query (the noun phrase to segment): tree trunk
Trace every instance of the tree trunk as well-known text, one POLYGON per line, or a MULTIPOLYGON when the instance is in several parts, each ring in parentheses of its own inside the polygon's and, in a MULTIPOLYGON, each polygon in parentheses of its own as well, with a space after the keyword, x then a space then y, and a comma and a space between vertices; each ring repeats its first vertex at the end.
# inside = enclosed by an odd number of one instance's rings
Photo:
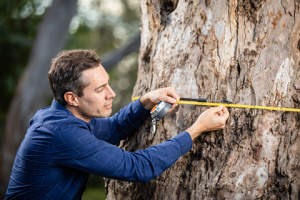
MULTIPOLYGON (((300 108, 300 0, 207 0, 203 1, 149 0, 141 0, 141 14, 142 26, 138 76, 133 97, 161 87, 174 86, 181 97, 207 98, 215 100, 222 99, 231 100, 238 104, 300 108)), ((107 199, 277 199, 300 199, 300 113, 235 108, 231 108, 226 128, 222 131, 204 133, 194 143, 192 150, 181 158, 169 169, 157 178, 147 183, 132 183, 106 179, 107 199)), ((150 119, 146 121, 136 134, 121 145, 125 150, 134 151, 161 143, 188 128, 207 107, 186 105, 179 105, 178 109, 166 115, 158 124, 155 136, 150 131, 150 119)))
POLYGON ((0 199, 5 194, 15 156, 20 144, 23 139, 29 124, 29 120, 35 113, 39 109, 47 105, 52 94, 48 82, 47 75, 52 58, 60 51, 62 50, 66 41, 68 35, 70 21, 76 12, 77 4, 77 0, 54 0, 51 6, 44 17, 37 34, 30 57, 28 66, 18 83, 14 97, 11 104, 6 118, 3 142, 1 150, 0 175, 0 199))

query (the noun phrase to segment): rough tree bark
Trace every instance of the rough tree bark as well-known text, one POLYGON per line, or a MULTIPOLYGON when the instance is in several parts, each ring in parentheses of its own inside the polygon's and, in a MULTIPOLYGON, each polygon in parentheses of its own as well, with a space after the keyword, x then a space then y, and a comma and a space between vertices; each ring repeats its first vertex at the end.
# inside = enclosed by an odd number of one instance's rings
POLYGON ((29 124, 29 120, 37 110, 47 105, 52 94, 48 83, 47 74, 51 60, 58 52, 62 50, 67 39, 70 21, 76 12, 77 4, 77 0, 54 0, 51 6, 47 11, 40 26, 33 46, 28 65, 21 79, 19 80, 14 97, 11 104, 6 118, 3 142, 1 149, 0 166, 0 199, 5 194, 15 156, 19 146, 24 137, 29 124))
MULTIPOLYGON (((141 14, 142 26, 138 76, 133 96, 137 96, 154 89, 173 85, 182 97, 203 97, 211 99, 227 99, 239 104, 300 108, 300 0, 204 0, 163 0, 141 0, 141 14)), ((107 199, 277 199, 300 199, 300 113, 231 108, 226 130, 203 134, 194 144, 193 149, 159 177, 147 183, 131 183, 106 179, 107 199)), ((133 151, 154 145, 174 136, 189 127, 201 112, 208 108, 198 106, 180 105, 178 109, 167 115, 158 124, 156 135, 150 133, 150 120, 146 121, 136 134, 121 145, 126 150, 133 151)))

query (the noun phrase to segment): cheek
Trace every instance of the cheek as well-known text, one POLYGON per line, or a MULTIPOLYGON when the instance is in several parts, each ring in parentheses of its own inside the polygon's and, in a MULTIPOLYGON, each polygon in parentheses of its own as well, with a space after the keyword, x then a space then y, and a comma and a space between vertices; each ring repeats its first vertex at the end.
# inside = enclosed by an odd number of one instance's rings
POLYGON ((84 99, 83 97, 86 106, 89 107, 93 107, 93 109, 96 109, 104 105, 105 101, 105 97, 103 92, 98 93, 94 91, 87 91, 84 96, 84 99))
POLYGON ((102 94, 97 94, 97 93, 95 94, 90 96, 88 100, 89 102, 90 103, 94 105, 94 106, 98 106, 96 105, 100 106, 104 104, 105 102, 104 98, 102 94))

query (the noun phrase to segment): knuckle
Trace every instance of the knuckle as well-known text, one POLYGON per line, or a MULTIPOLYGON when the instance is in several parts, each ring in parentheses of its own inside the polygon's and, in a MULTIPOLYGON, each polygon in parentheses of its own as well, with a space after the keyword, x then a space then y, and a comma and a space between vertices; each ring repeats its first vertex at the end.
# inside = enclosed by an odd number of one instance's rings
POLYGON ((226 124, 226 119, 222 118, 222 124, 226 125, 224 124, 226 124))

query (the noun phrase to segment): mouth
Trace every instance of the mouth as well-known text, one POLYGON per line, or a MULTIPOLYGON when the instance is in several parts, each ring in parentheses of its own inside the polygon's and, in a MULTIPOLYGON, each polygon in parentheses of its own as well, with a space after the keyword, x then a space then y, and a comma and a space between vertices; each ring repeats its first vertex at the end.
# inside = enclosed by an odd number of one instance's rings
POLYGON ((105 104, 104 107, 107 108, 111 108, 112 106, 112 99, 111 101, 105 104))

